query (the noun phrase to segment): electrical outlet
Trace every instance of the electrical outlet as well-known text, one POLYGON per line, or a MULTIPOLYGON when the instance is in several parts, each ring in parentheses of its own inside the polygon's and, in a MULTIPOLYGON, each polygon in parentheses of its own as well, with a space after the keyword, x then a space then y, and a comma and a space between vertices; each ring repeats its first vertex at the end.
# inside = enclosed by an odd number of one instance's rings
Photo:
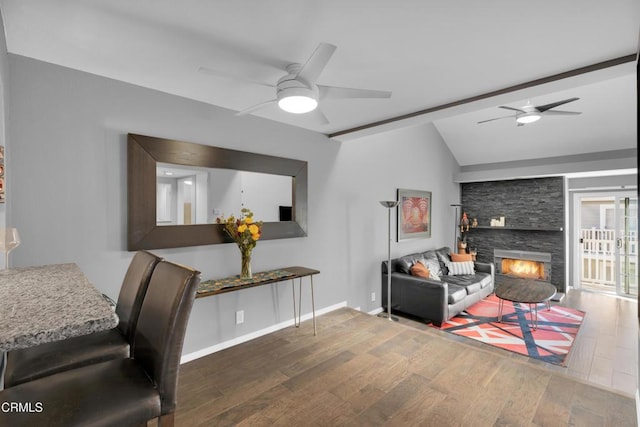
POLYGON ((244 311, 242 310, 236 312, 236 324, 242 324, 244 321, 244 311))
POLYGON ((376 301, 376 296, 375 292, 372 292, 371 295, 371 301, 374 302, 376 301))

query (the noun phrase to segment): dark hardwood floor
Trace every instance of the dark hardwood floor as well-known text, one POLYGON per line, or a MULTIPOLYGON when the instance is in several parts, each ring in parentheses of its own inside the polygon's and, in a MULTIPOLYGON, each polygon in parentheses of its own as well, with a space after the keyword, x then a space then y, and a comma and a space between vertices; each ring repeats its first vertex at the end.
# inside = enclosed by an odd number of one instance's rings
POLYGON ((345 308, 318 317, 318 336, 314 337, 311 322, 303 322, 299 329, 290 327, 185 364, 181 365, 176 426, 274 425, 365 426, 386 425, 463 426, 636 426, 636 409, 629 377, 637 377, 637 320, 634 303, 594 294, 569 294, 564 303, 586 311, 587 317, 577 339, 568 368, 554 366, 448 334, 406 319, 397 323, 345 308))

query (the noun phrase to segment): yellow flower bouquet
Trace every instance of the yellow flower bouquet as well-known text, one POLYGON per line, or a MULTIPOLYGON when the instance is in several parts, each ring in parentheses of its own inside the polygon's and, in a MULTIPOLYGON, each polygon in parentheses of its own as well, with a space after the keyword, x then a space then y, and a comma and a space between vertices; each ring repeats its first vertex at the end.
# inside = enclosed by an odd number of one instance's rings
POLYGON ((251 253, 261 236, 263 221, 254 221, 252 211, 246 208, 242 208, 240 218, 236 218, 232 215, 226 218, 217 218, 215 223, 223 224, 225 231, 237 245, 241 252, 242 260, 240 277, 243 279, 248 279, 252 278, 251 265, 250 267, 251 253))

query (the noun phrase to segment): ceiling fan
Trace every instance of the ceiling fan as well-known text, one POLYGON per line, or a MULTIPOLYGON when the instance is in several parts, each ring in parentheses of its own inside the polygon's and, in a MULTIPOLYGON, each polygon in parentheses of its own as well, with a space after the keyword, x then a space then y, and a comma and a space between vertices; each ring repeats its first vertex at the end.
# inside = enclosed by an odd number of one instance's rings
POLYGON ((540 119, 544 115, 555 115, 557 116, 578 115, 582 112, 564 111, 551 110, 554 108, 561 105, 578 100, 580 98, 574 97, 571 98, 543 105, 535 106, 528 101, 526 105, 520 108, 516 108, 507 106, 498 106, 501 108, 516 111, 515 115, 506 116, 489 119, 477 122, 479 124, 501 119, 506 118, 511 118, 515 117, 518 126, 523 126, 526 124, 532 123, 540 119))
MULTIPOLYGON (((295 114, 302 114, 314 111, 317 120, 324 124, 329 123, 327 119, 318 107, 318 103, 326 99, 371 98, 391 98, 391 92, 374 90, 349 88, 320 85, 316 83, 320 75, 336 49, 335 45, 321 42, 305 64, 295 63, 290 64, 282 71, 288 73, 280 78, 275 85, 244 79, 251 83, 271 87, 276 90, 275 98, 239 111, 236 115, 246 115, 275 103, 284 111, 295 114)), ((221 75, 218 71, 200 67, 199 72, 221 75)))

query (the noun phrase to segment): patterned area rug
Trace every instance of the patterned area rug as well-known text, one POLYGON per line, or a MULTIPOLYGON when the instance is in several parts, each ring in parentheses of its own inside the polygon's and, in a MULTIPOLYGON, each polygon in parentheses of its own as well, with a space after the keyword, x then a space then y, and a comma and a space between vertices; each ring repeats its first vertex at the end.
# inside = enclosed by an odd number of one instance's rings
POLYGON ((494 294, 474 305, 464 312, 445 323, 438 329, 469 338, 500 348, 528 356, 546 362, 566 367, 566 361, 585 314, 581 311, 565 307, 553 306, 548 311, 545 304, 538 304, 538 326, 536 330, 531 329, 531 315, 528 304, 522 304, 505 301, 501 323, 497 322, 499 300, 494 294))

